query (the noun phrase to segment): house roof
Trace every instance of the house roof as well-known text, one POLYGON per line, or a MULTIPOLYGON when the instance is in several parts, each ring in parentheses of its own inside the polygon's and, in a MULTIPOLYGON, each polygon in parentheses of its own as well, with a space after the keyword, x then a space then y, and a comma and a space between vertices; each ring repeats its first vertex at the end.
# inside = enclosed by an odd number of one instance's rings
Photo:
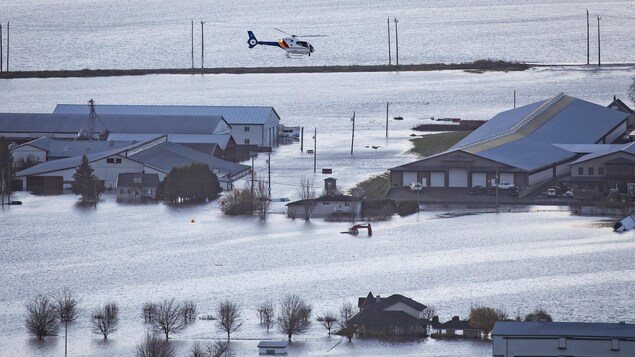
POLYGON ((294 206, 303 205, 307 202, 314 202, 312 203, 319 202, 359 202, 363 200, 360 198, 348 195, 341 195, 327 196, 329 195, 311 199, 303 199, 287 203, 286 206, 294 206))
POLYGON ((635 338, 635 324, 609 323, 566 322, 527 322, 505 321, 497 321, 494 326, 491 336, 532 336, 536 337, 543 336, 580 337, 626 338, 635 338))
POLYGON ((116 187, 128 187, 132 186, 147 187, 155 187, 159 185, 159 178, 158 174, 154 173, 121 173, 118 175, 116 187))
POLYGON ((634 114, 634 111, 626 105, 623 101, 618 98, 614 96, 614 98, 613 102, 608 105, 609 108, 613 108, 630 114, 634 114))
POLYGON ((288 341, 260 341, 257 347, 260 348, 286 348, 288 345, 288 341))
POLYGON ((394 294, 386 298, 382 298, 378 296, 373 298, 372 292, 370 292, 363 302, 361 297, 359 301, 362 304, 358 306, 365 308, 367 306, 372 305, 380 309, 384 309, 393 305, 399 302, 401 302, 413 308, 418 311, 423 311, 426 307, 426 306, 410 298, 404 296, 400 294, 394 294))
MULTIPOLYGON (((280 118, 273 107, 265 106, 199 106, 177 105, 108 105, 100 104, 95 106, 96 113, 100 116, 103 114, 132 114, 145 116, 150 115, 196 116, 222 116, 230 124, 262 124, 266 123, 273 112, 279 121, 280 118)), ((66 113, 83 114, 85 115, 89 113, 89 107, 84 104, 58 104, 53 113, 66 113)))
POLYGON ((621 145, 612 145, 609 147, 583 156, 570 164, 572 165, 577 164, 597 158, 620 152, 626 153, 631 155, 635 155, 635 142, 621 145))
POLYGON ((386 311, 372 307, 371 308, 363 310, 351 318, 350 322, 357 325, 378 326, 403 326, 422 325, 428 322, 425 320, 416 318, 403 311, 386 311))
MULTIPOLYGON (((172 134, 168 133, 167 136, 168 141, 180 144, 216 144, 224 150, 231 139, 231 134, 228 133, 224 134, 200 134, 196 133, 186 134, 172 134)), ((111 132, 108 136, 107 141, 146 141, 165 134, 151 133, 115 133, 111 132)))
POLYGON ((441 330, 478 330, 478 329, 470 325, 469 321, 465 320, 459 320, 458 318, 454 319, 453 317, 453 319, 444 323, 435 326, 436 329, 441 330))

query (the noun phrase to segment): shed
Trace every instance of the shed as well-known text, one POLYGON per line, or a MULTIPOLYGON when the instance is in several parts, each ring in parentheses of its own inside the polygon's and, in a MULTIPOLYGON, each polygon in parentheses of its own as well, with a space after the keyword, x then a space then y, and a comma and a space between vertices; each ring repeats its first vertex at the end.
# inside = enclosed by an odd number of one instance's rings
POLYGON ((259 355, 286 355, 287 351, 288 341, 260 341, 258 344, 259 351, 259 355))

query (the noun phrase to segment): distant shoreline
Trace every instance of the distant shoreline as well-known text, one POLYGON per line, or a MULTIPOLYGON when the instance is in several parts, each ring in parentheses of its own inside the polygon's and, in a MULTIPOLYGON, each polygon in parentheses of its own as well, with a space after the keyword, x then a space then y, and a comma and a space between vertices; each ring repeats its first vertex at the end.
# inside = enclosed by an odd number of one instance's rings
POLYGON ((437 63, 433 64, 380 65, 351 65, 329 66, 249 67, 236 67, 198 68, 185 68, 133 69, 99 69, 65 70, 21 71, 0 72, 0 79, 39 78, 99 77, 118 76, 133 76, 155 74, 242 74, 295 73, 335 73, 358 72, 380 72, 415 71, 462 70, 479 72, 486 71, 523 71, 535 66, 524 63, 488 60, 478 60, 480 61, 452 64, 437 63))

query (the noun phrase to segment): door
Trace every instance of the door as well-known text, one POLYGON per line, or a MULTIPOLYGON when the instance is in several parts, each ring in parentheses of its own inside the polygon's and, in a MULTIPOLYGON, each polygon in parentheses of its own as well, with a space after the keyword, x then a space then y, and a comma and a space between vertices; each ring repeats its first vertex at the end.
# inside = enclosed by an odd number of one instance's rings
POLYGON ((473 173, 472 174, 472 187, 479 186, 486 187, 486 173, 482 172, 475 172, 473 173))
POLYGON ((443 172, 431 172, 430 179, 430 187, 445 187, 445 173, 443 172))
POLYGON ((448 172, 449 176, 448 185, 450 187, 468 187, 468 177, 466 168, 449 168, 448 172))
POLYGON ((412 172, 404 171, 403 174, 403 178, 402 185, 404 186, 408 186, 411 184, 409 183, 417 182, 417 172, 412 172))

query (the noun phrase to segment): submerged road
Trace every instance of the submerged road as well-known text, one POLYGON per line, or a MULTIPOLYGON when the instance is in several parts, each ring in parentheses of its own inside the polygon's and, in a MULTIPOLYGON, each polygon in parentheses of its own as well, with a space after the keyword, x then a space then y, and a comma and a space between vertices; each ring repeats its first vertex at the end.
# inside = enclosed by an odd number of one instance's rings
POLYGON ((0 72, 0 78, 42 78, 65 77, 89 77, 146 75, 151 74, 227 74, 282 73, 328 73, 351 72, 375 72, 457 70, 488 71, 523 71, 534 66, 523 63, 485 60, 466 63, 448 64, 439 63, 435 64, 382 65, 359 65, 337 66, 300 66, 270 67, 225 67, 196 69, 182 68, 140 69, 108 69, 58 70, 32 71, 20 71, 0 72))

